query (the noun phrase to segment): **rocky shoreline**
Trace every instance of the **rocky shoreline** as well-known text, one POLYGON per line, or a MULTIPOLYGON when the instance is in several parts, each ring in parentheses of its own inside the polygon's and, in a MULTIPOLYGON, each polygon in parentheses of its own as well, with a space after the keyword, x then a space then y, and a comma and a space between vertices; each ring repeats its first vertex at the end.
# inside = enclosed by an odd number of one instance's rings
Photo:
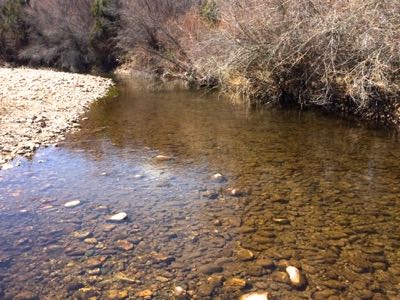
POLYGON ((52 145, 63 139, 65 133, 75 130, 79 130, 79 119, 83 112, 97 99, 104 97, 113 83, 111 79, 88 75, 67 73, 44 69, 14 68, 0 68, 0 169, 5 169, 13 167, 9 162, 18 155, 30 158, 38 147, 52 145))

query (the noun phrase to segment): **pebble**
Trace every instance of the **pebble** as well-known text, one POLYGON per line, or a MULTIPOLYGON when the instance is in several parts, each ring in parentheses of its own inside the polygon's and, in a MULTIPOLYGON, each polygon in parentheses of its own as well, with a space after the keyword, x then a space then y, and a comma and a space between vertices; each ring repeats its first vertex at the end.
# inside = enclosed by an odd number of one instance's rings
POLYGON ((281 225, 288 225, 290 224, 290 220, 289 220, 285 218, 273 218, 273 222, 274 222, 281 225))
POLYGON ((239 278, 231 278, 224 283, 224 287, 228 288, 239 289, 244 289, 247 285, 247 284, 246 280, 239 278))
POLYGON ((249 261, 254 259, 254 253, 247 249, 241 249, 235 253, 237 258, 238 259, 242 261, 249 261))
POLYGON ((179 286, 176 286, 174 289, 173 293, 175 294, 173 295, 179 298, 182 297, 186 295, 186 290, 183 288, 179 286))
POLYGON ((128 291, 124 290, 110 290, 105 293, 105 299, 110 300, 122 300, 128 298, 128 291))
POLYGON ((286 269, 286 271, 289 276, 290 281, 292 286, 296 287, 297 288, 302 288, 304 287, 306 283, 304 278, 301 273, 299 269, 293 266, 288 266, 286 269))
POLYGON ((72 208, 80 205, 82 203, 78 200, 72 200, 74 201, 70 201, 64 204, 64 207, 68 208, 72 208))
POLYGON ((80 289, 84 287, 84 284, 80 282, 76 281, 72 282, 71 282, 66 285, 66 290, 69 292, 73 292, 80 289))
POLYGON ((265 292, 260 293, 256 292, 252 293, 249 293, 241 296, 240 299, 241 300, 268 300, 269 293, 265 292))
POLYGON ((81 232, 73 232, 72 235, 73 237, 84 240, 85 239, 90 238, 92 236, 92 232, 90 231, 85 231, 81 232))
POLYGON ((266 258, 261 258, 263 259, 258 259, 256 262, 256 264, 262 267, 267 269, 271 269, 275 268, 275 265, 272 259, 266 258))
POLYGON ((12 299, 17 300, 37 300, 39 299, 37 295, 29 291, 23 291, 19 293, 12 299))
POLYGON ((117 244, 117 248, 125 251, 129 251, 133 249, 134 247, 133 243, 130 242, 126 240, 119 240, 115 243, 117 244))
POLYGON ((272 273, 272 279, 277 282, 281 283, 285 283, 289 284, 290 282, 289 275, 285 272, 281 272, 280 271, 272 273))
POLYGON ((147 289, 148 290, 143 290, 137 293, 136 295, 141 298, 151 298, 153 296, 153 292, 152 291, 147 289))
POLYGON ((158 161, 169 161, 173 159, 173 157, 164 155, 158 155, 154 158, 158 161))
POLYGON ((219 173, 217 173, 212 176, 212 180, 216 182, 221 183, 226 181, 226 178, 221 174, 219 173))
POLYGON ((104 224, 102 227, 103 231, 106 232, 110 232, 116 228, 116 226, 112 224, 104 224))
POLYGON ((216 273, 219 273, 223 271, 223 268, 221 266, 209 264, 207 265, 205 265, 199 268, 199 271, 204 274, 209 275, 216 273))
POLYGON ((116 214, 112 216, 111 216, 109 220, 115 222, 120 222, 126 219, 127 218, 127 214, 125 212, 121 212, 116 214))
POLYGON ((105 256, 99 256, 97 257, 93 257, 89 258, 86 262, 87 267, 92 268, 97 268, 101 266, 107 259, 105 256))
POLYGON ((98 242, 96 238, 86 238, 85 240, 84 238, 84 243, 89 244, 93 244, 91 245, 96 244, 98 243, 98 242))

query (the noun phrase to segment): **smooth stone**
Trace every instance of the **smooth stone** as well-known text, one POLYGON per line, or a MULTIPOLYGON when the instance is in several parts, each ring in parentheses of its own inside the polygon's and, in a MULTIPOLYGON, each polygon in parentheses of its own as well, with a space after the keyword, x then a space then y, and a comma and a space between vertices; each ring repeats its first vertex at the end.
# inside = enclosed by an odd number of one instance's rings
POLYGON ((19 293, 12 299, 17 300, 37 300, 39 299, 37 295, 29 291, 23 291, 19 293))
POLYGON ((124 290, 110 290, 105 293, 105 298, 108 300, 122 300, 128 298, 128 291, 124 290))
POLYGON ((254 292, 255 293, 251 293, 243 295, 240 298, 240 300, 268 300, 269 293, 265 292, 260 293, 254 292))
POLYGON ((102 266, 102 264, 108 259, 104 256, 99 256, 97 257, 93 257, 89 258, 86 262, 86 265, 90 268, 96 268, 102 266))
POLYGON ((238 189, 234 188, 233 189, 229 189, 227 190, 228 194, 234 197, 241 197, 243 194, 243 192, 238 189))
POLYGON ((102 227, 103 231, 105 232, 109 232, 115 229, 116 227, 116 225, 110 224, 104 224, 102 227))
POLYGON ((84 243, 93 245, 98 243, 97 239, 95 238, 86 238, 85 240, 84 238, 84 243))
POLYGON ((126 240, 119 240, 115 243, 117 244, 117 248, 125 251, 129 251, 133 249, 134 247, 133 243, 130 242, 126 240))
POLYGON ((75 231, 77 232, 73 232, 72 235, 73 237, 83 240, 91 237, 92 236, 92 232, 91 231, 87 231, 81 232, 75 231))
POLYGON ((88 275, 99 275, 101 274, 101 270, 100 268, 97 268, 89 270, 87 272, 88 275))
POLYGON ((199 271, 204 274, 209 275, 216 273, 218 273, 223 272, 223 268, 221 266, 209 264, 210 265, 205 265, 199 268, 199 271))
POLYGON ((240 278, 231 278, 224 283, 224 287, 228 288, 239 289, 244 289, 247 285, 247 281, 240 278))
POLYGON ((244 249, 242 249, 236 252, 236 258, 242 261, 249 261, 253 259, 254 259, 254 255, 250 250, 244 249))
POLYGON ((217 287, 221 286, 223 279, 223 277, 222 276, 214 275, 207 278, 207 283, 201 284, 198 288, 197 292, 200 297, 211 297, 217 287))
POLYGON ((138 292, 136 295, 141 298, 151 298, 153 294, 154 293, 150 290, 145 290, 138 292))
POLYGON ((331 289, 338 290, 344 290, 348 287, 347 286, 346 284, 336 280, 329 280, 321 283, 321 285, 325 286, 331 289))
POLYGON ((297 288, 302 288, 304 287, 306 283, 304 278, 301 273, 299 269, 293 266, 288 266, 287 268, 286 266, 286 271, 289 276, 290 281, 292 286, 296 287, 297 288))
POLYGON ((289 220, 285 218, 273 218, 273 222, 274 222, 281 225, 288 225, 290 224, 290 220, 289 220))
POLYGON ((158 161, 169 161, 173 159, 173 157, 164 155, 158 155, 154 158, 158 161))
POLYGON ((327 290, 316 291, 312 296, 312 299, 319 300, 325 300, 329 298, 338 294, 338 291, 332 290, 327 289, 327 290))
POLYGON ((272 273, 272 279, 277 282, 282 283, 290 284, 290 279, 288 274, 285 272, 281 272, 280 271, 272 273))
POLYGON ((183 297, 185 297, 186 293, 186 290, 180 286, 176 286, 173 291, 174 296, 178 298, 179 299, 183 297))
POLYGON ((72 208, 80 205, 82 203, 78 200, 74 200, 69 202, 68 202, 64 204, 64 207, 68 208, 72 208))
POLYGON ((264 268, 269 269, 274 269, 275 267, 275 265, 272 259, 266 258, 261 258, 263 259, 258 259, 256 262, 256 264, 264 268))
POLYGON ((215 285, 209 284, 201 284, 198 288, 197 293, 201 298, 206 297, 210 297, 213 293, 216 287, 215 285))
POLYGON ((126 219, 127 218, 127 214, 125 212, 121 212, 116 214, 112 216, 111 216, 109 220, 115 222, 120 222, 126 219))
POLYGON ((163 283, 169 282, 170 280, 169 278, 161 276, 156 276, 155 279, 160 282, 163 283))
POLYGON ((155 263, 164 263, 169 264, 175 261, 175 257, 171 256, 163 255, 164 254, 159 254, 155 253, 157 254, 153 254, 153 256, 152 256, 155 263))
POLYGON ((69 292, 73 292, 80 289, 84 287, 84 284, 80 282, 71 282, 66 285, 66 290, 69 292))
POLYGON ((221 174, 219 173, 215 173, 217 174, 212 175, 212 177, 211 177, 213 181, 220 183, 226 181, 226 178, 221 174))

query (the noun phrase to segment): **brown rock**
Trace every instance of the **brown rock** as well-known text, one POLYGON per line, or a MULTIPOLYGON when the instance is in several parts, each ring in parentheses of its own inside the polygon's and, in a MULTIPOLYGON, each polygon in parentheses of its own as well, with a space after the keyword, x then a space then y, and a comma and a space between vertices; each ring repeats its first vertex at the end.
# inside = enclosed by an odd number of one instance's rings
POLYGON ((133 249, 134 247, 133 243, 130 242, 126 240, 119 240, 115 243, 117 244, 117 248, 125 251, 129 251, 133 249))

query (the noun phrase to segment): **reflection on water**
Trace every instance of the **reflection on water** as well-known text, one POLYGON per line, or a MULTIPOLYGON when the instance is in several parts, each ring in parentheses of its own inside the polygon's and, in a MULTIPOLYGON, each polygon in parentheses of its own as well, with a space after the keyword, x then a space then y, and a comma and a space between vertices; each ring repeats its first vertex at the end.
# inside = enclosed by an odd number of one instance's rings
POLYGON ((400 198, 400 143, 387 132, 371 131, 308 112, 300 114, 292 111, 250 111, 230 104, 216 96, 176 89, 146 88, 147 82, 121 83, 121 94, 116 98, 102 101, 93 106, 82 126, 82 131, 70 136, 61 147, 41 150, 31 162, 25 161, 20 167, 0 172, 0 299, 138 299, 142 298, 167 299, 233 299, 252 291, 267 291, 277 299, 398 299, 400 288, 400 198), (298 267, 308 283, 301 288, 292 287, 285 272, 286 265, 298 267), (109 218, 117 212, 126 212, 129 218, 120 223, 110 223, 109 218), (80 205, 68 209, 64 204, 73 200, 80 200, 80 205), (211 177, 217 172, 227 179, 221 183, 211 177), (169 160, 156 159, 157 154, 169 156, 169 160))

